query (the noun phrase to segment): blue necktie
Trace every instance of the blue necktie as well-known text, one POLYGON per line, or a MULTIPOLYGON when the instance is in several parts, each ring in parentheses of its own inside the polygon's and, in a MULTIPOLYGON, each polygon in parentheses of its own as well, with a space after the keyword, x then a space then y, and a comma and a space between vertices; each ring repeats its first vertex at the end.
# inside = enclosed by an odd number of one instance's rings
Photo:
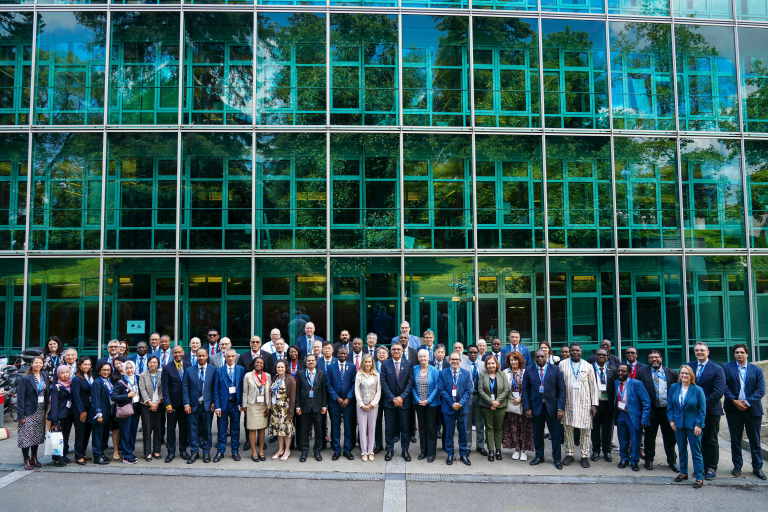
POLYGON ((704 366, 700 364, 699 363, 697 370, 696 376, 696 380, 698 381, 703 371, 704 366))
POLYGON ((476 362, 472 364, 472 370, 473 384, 476 389, 477 385, 477 364, 476 362))

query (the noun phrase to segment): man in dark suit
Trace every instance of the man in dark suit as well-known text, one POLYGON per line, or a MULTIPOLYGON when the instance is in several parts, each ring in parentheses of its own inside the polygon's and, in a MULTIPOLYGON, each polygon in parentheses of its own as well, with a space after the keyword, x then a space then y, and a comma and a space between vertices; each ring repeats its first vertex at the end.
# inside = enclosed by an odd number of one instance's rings
POLYGON ((655 456, 656 438, 659 428, 661 429, 663 443, 668 465, 673 472, 679 473, 680 469, 676 461, 676 441, 675 434, 670 425, 667 415, 667 399, 671 385, 677 381, 677 372, 663 366, 661 353, 656 349, 648 351, 648 359, 649 365, 638 369, 636 379, 643 384, 651 400, 650 425, 645 430, 645 469, 652 470, 655 456))
MULTIPOLYGON (((279 338, 273 342, 275 348, 275 352, 270 355, 270 366, 274 373, 274 370, 278 360, 286 360, 286 366, 287 364, 287 353, 285 345, 285 342, 283 338, 279 338)), ((272 372, 272 376, 274 379, 275 374, 272 372)))
POLYGON ((435 339, 434 331, 427 329, 423 334, 424 343, 419 347, 413 347, 418 348, 417 352, 422 349, 429 351, 429 361, 431 364, 434 359, 434 351, 436 347, 434 343, 435 339))
POLYGON ((300 423, 299 446, 301 451, 300 462, 306 462, 309 445, 309 433, 311 424, 316 435, 313 448, 315 459, 322 462, 321 450, 323 441, 318 433, 322 432, 322 421, 327 412, 328 399, 325 372, 317 368, 316 355, 310 352, 306 357, 306 369, 297 375, 296 407, 295 411, 300 423))
POLYGON ((167 438, 167 446, 168 454, 165 460, 168 464, 174 459, 176 451, 176 429, 178 424, 178 432, 179 440, 178 447, 182 458, 186 460, 190 458, 186 450, 189 445, 187 415, 183 409, 183 390, 182 381, 185 370, 190 366, 183 361, 184 353, 182 346, 175 346, 172 352, 173 360, 162 368, 161 377, 163 399, 166 408, 167 438))
POLYGON ((231 433, 231 448, 233 460, 238 461, 242 458, 239 455, 240 419, 242 408, 242 394, 245 371, 242 367, 236 364, 237 354, 234 349, 228 348, 225 354, 226 364, 216 369, 215 390, 214 388, 215 411, 218 420, 217 427, 218 431, 217 448, 217 453, 212 462, 219 462, 223 456, 226 449, 227 433, 231 433))
POLYGON ((592 446, 591 461, 598 461, 602 449, 606 462, 612 462, 611 449, 613 426, 613 406, 615 390, 614 382, 615 378, 615 367, 607 364, 608 352, 602 348, 597 350, 595 357, 596 361, 593 365, 595 369, 595 376, 598 388, 599 400, 596 413, 593 419, 593 426, 591 434, 592 446))
POLYGON ((492 353, 486 353, 482 355, 482 361, 485 361, 488 356, 494 355, 497 359, 501 367, 501 372, 505 368, 506 358, 506 353, 502 353, 502 341, 498 338, 493 338, 491 342, 492 353))
POLYGON ((642 382, 629 378, 629 364, 622 363, 616 368, 617 378, 614 384, 616 395, 614 406, 614 415, 620 447, 620 454, 621 460, 617 467, 624 468, 629 464, 633 471, 639 471, 640 443, 642 429, 650 426, 651 400, 642 382))
POLYGON ((351 453, 354 428, 351 421, 351 407, 355 407, 355 387, 354 387, 356 372, 354 365, 346 361, 348 353, 344 347, 340 347, 338 351, 338 363, 330 366, 326 375, 326 384, 328 396, 328 406, 331 423, 331 438, 334 453, 331 460, 338 460, 341 455, 342 449, 340 441, 342 418, 344 426, 344 450, 343 455, 349 460, 355 460, 351 453))
POLYGON ((768 479, 762 470, 763 462, 760 443, 760 427, 763 414, 762 399, 765 395, 765 385, 764 374, 761 368, 748 362, 748 347, 744 344, 736 344, 733 348, 734 360, 723 365, 726 381, 726 386, 724 392, 724 409, 730 433, 733 468, 732 472, 733 476, 740 476, 743 462, 741 445, 745 429, 748 437, 752 459, 753 474, 763 480, 768 479))
POLYGON ((537 350, 534 354, 535 365, 532 371, 526 371, 523 376, 522 385, 522 391, 523 409, 527 417, 532 420, 534 429, 535 458, 528 465, 537 465, 545 461, 544 454, 544 427, 546 423, 550 434, 554 464, 559 471, 563 466, 561 460, 560 423, 563 419, 566 397, 564 378, 558 367, 547 362, 547 354, 541 350, 537 350))
POLYGON ((705 469, 704 479, 715 480, 719 461, 719 446, 718 437, 720 426, 720 420, 723 415, 722 399, 724 395, 725 385, 725 374, 722 367, 709 360, 709 350, 707 344, 703 342, 697 342, 694 347, 694 352, 696 360, 689 363, 695 376, 695 383, 703 389, 706 397, 706 411, 705 424, 702 434, 701 450, 705 469))
POLYGON ((442 370, 439 375, 439 392, 441 399, 441 409, 444 418, 446 438, 445 447, 447 454, 446 465, 453 465, 455 451, 453 438, 455 430, 458 429, 460 460, 467 466, 472 465, 468 458, 469 452, 469 447, 466 430, 473 389, 472 378, 470 372, 460 367, 462 360, 460 353, 454 352, 449 356, 450 368, 442 370))
POLYGON ((187 366, 197 365, 197 351, 201 346, 201 341, 198 337, 194 337, 189 341, 189 345, 190 351, 184 354, 184 361, 187 366))
POLYGON ((630 346, 625 349, 626 363, 628 366, 629 378, 636 379, 637 377, 637 371, 641 368, 647 366, 637 361, 638 356, 638 352, 636 348, 632 346, 630 346))
POLYGON ((170 362, 171 362, 172 358, 171 339, 169 335, 161 335, 160 340, 159 349, 152 354, 158 357, 159 361, 160 367, 163 367, 170 362))
POLYGON ((217 329, 211 328, 213 329, 209 329, 207 336, 208 343, 205 347, 207 351, 209 359, 219 353, 219 349, 218 345, 220 334, 217 329))
POLYGON ((385 412, 386 426, 385 431, 387 451, 385 457, 386 461, 392 460, 394 453, 394 444, 399 436, 401 443, 402 455, 406 462, 411 460, 408 450, 410 445, 409 424, 409 411, 412 407, 412 390, 414 383, 412 364, 402 357, 403 347, 398 341, 391 345, 390 350, 392 357, 383 362, 380 367, 380 373, 382 392, 382 399, 385 412))
POLYGON ((208 365, 208 354, 206 349, 200 348, 197 353, 198 364, 187 369, 182 380, 182 385, 184 409, 188 416, 190 444, 190 456, 186 464, 193 464, 199 457, 199 450, 203 450, 203 460, 206 464, 211 461, 210 452, 212 444, 211 433, 213 414, 215 408, 214 395, 214 390, 216 378, 214 365, 208 365))
POLYGON ((374 333, 369 333, 366 338, 366 344, 363 348, 363 354, 371 354, 375 362, 377 359, 376 350, 376 346, 378 339, 377 335, 374 333))
POLYGON ((501 352, 504 359, 506 362, 506 354, 516 351, 521 353, 525 359, 526 367, 530 366, 533 364, 530 352, 528 348, 520 343, 521 339, 520 333, 515 330, 510 330, 509 337, 510 345, 503 348, 501 352))
POLYGON ((93 367, 95 368, 105 362, 109 364, 113 372, 115 370, 113 361, 119 354, 120 341, 116 339, 114 339, 109 341, 107 346, 108 356, 103 357, 97 360, 96 365, 93 367))
MULTIPOLYGON (((409 342, 411 335, 407 333, 401 333, 399 336, 399 342, 403 349, 403 359, 407 360, 413 366, 418 366, 418 352, 416 349, 409 347, 409 342)), ((416 430, 416 420, 415 407, 411 407, 409 410, 409 434, 411 444, 416 442, 415 434, 416 430)))
POLYGON ((323 344, 324 340, 320 337, 314 335, 315 331, 315 325, 311 322, 307 322, 304 326, 304 335, 300 336, 296 341, 296 344, 301 352, 302 359, 306 358, 307 354, 312 351, 312 346, 315 341, 319 341, 323 344))
MULTIPOLYGON (((615 368, 621 361, 620 358, 612 354, 611 353, 611 344, 610 340, 604 339, 600 342, 599 348, 604 350, 608 355, 607 364, 615 368)), ((586 360, 590 363, 594 365, 597 361, 596 356, 597 351, 586 360)))
POLYGON ((334 350, 334 357, 338 357, 338 350, 343 347, 347 350, 348 356, 352 350, 350 339, 351 339, 349 332, 346 330, 342 330, 340 333, 340 342, 335 343, 333 344, 334 350))
MULTIPOLYGON (((317 367, 325 372, 326 379, 331 366, 338 363, 338 359, 333 356, 333 344, 329 341, 324 341, 322 348, 323 357, 318 360, 317 367)), ((328 434, 328 413, 322 418, 323 430, 323 451, 327 448, 328 441, 330 441, 328 434)))

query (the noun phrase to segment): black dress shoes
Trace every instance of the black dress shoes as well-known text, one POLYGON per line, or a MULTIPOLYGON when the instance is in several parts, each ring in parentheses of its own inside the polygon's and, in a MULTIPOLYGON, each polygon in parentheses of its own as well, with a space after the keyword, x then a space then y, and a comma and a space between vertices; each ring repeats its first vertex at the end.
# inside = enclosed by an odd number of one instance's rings
POLYGON ((251 448, 251 446, 250 441, 246 441, 243 447, 243 450, 246 451, 250 450, 251 448))
POLYGON ((639 471, 639 467, 638 464, 630 464, 631 469, 636 472, 639 471))
POLYGON ((566 456, 562 461, 562 462, 564 466, 568 466, 575 461, 574 457, 570 456, 566 456))
POLYGON ((269 439, 269 443, 273 443, 277 440, 277 436, 270 436, 269 439))
POLYGON ((540 458, 537 457, 535 458, 529 462, 529 465, 533 465, 531 466, 537 465, 544 462, 544 457, 540 458))
POLYGON ((385 457, 385 461, 391 461, 394 455, 394 453, 390 451, 387 451, 385 457))
POLYGON ((604 460, 608 462, 612 462, 612 457, 610 453, 605 453, 604 456, 604 460))
POLYGON ((213 459, 213 462, 216 463, 220 462, 223 456, 223 453, 217 453, 213 459))
POLYGON ((430 463, 434 462, 435 458, 435 457, 430 455, 429 457, 428 455, 427 462, 430 463))
POLYGON ((211 458, 209 454, 204 454, 203 458, 203 462, 205 463, 209 463, 211 462, 211 458))
POLYGON ((563 466, 562 462, 560 460, 556 460, 555 462, 554 460, 554 465, 558 470, 562 470, 563 466))
POLYGON ((587 458, 586 457, 582 457, 580 462, 582 468, 589 468, 590 466, 590 464, 587 458))
POLYGON ((670 463, 669 466, 670 470, 676 473, 679 473, 680 471, 679 465, 676 463, 670 463))
POLYGON ((315 455, 315 459, 318 461, 322 461, 323 459, 322 460, 322 455, 320 453, 316 453, 315 455))
POLYGON ((622 469, 627 467, 628 466, 628 462, 623 460, 619 462, 618 467, 618 468, 622 469))
POLYGON ((753 474, 758 478, 762 480, 768 480, 768 478, 765 474, 761 469, 753 469, 753 474))
POLYGON ((74 461, 79 465, 86 465, 86 461, 85 460, 81 460, 77 459, 74 461))
POLYGON ((343 456, 349 460, 354 460, 354 456, 349 452, 346 452, 342 455, 345 455, 343 456))
POLYGON ((379 446, 381 445, 377 446, 376 446, 373 451, 373 454, 377 454, 381 452, 383 450, 383 446, 379 446))
POLYGON ((332 457, 333 462, 334 461, 336 461, 340 458, 340 454, 338 453, 334 453, 332 457))
POLYGON ((103 457, 99 457, 101 458, 95 458, 94 460, 94 464, 102 465, 106 465, 110 463, 110 461, 103 457))
POLYGON ((418 441, 417 440, 415 436, 412 436, 410 441, 413 445, 414 444, 418 441))
POLYGON ((454 460, 454 457, 452 456, 448 456, 446 460, 446 464, 448 465, 452 465, 454 460))
POLYGON ((239 452, 234 452, 232 455, 233 460, 238 461, 242 460, 241 459, 239 452))
POLYGON ((481 447, 475 448, 477 449, 475 450, 483 456, 487 456, 488 454, 488 453, 485 448, 481 447))
POLYGON ((597 461, 599 458, 599 453, 597 452, 593 452, 591 455, 590 460, 593 461, 597 461))
POLYGON ((644 465, 645 469, 648 470, 653 470, 653 463, 648 461, 646 461, 644 465))
POLYGON ((199 459, 199 455, 198 453, 194 453, 188 458, 186 463, 188 464, 192 464, 197 460, 199 459))
POLYGON ((418 457, 418 460, 422 460, 427 457, 427 453, 423 451, 421 451, 418 457))
POLYGON ((185 460, 189 459, 190 456, 185 450, 181 450, 180 454, 181 458, 185 460))
POLYGON ((173 453, 169 453, 165 460, 166 463, 170 463, 175 457, 175 454, 173 453))
POLYGON ((67 464, 71 463, 72 461, 65 455, 61 457, 61 460, 67 464))
POLYGON ((403 459, 407 462, 409 462, 412 460, 410 455, 408 451, 406 450, 405 449, 402 453, 402 455, 403 459))
POLYGON ((496 452, 495 456, 496 460, 501 461, 503 458, 500 450, 497 449, 496 452))
POLYGON ((301 463, 306 462, 307 458, 307 455, 303 453, 302 453, 299 460, 301 463))
POLYGON ((488 461, 492 462, 495 461, 495 458, 493 453, 490 453, 488 456, 488 461))
POLYGON ((465 465, 469 466, 472 464, 467 456, 461 456, 460 459, 465 465))
POLYGON ((741 474, 741 468, 733 468, 732 473, 733 476, 735 477, 739 477, 741 474))

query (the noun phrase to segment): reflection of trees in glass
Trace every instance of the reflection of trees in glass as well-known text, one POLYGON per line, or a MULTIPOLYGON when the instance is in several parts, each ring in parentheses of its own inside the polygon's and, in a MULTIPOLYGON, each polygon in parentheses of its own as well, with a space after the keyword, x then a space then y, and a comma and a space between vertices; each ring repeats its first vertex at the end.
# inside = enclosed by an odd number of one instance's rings
POLYGON ((31 50, 33 23, 33 13, 29 12, 13 13, 3 11, 0 15, 0 125, 14 125, 29 124, 29 106, 31 71, 31 50))
POLYGON ((749 207, 748 214, 751 226, 751 242, 753 248, 768 248, 768 142, 759 140, 745 140, 746 175, 749 194, 748 195, 749 207))
POLYGON ((25 243, 26 215, 27 180, 27 163, 28 135, 24 133, 5 133, 0 135, 0 250, 23 250, 25 243))
POLYGON ((614 129, 647 129, 670 130, 675 128, 674 117, 674 90, 672 85, 671 30, 670 25, 656 23, 612 22, 610 28, 619 32, 611 36, 611 62, 614 129))
POLYGON ((744 124, 744 131, 751 132, 768 132, 768 30, 760 28, 739 27, 739 39, 740 61, 742 80, 742 93, 744 124))
POLYGON ((257 52, 258 68, 258 124, 279 124, 314 125, 325 124, 326 92, 326 16, 312 13, 273 14, 260 13, 257 18, 258 44, 257 52))

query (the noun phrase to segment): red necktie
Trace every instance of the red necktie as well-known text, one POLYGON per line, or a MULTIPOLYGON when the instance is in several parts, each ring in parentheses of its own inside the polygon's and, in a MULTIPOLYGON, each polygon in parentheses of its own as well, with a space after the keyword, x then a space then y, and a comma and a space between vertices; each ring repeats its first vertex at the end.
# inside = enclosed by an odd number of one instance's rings
POLYGON ((544 373, 543 368, 540 368, 540 380, 543 381, 544 373))
POLYGON ((356 371, 359 371, 360 369, 359 358, 359 354, 356 354, 355 357, 355 361, 356 371))

